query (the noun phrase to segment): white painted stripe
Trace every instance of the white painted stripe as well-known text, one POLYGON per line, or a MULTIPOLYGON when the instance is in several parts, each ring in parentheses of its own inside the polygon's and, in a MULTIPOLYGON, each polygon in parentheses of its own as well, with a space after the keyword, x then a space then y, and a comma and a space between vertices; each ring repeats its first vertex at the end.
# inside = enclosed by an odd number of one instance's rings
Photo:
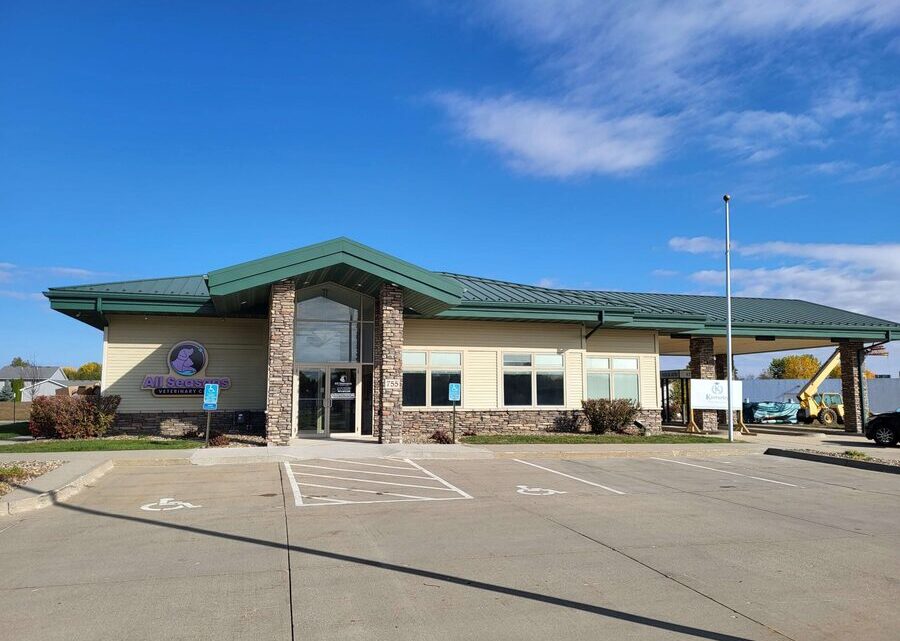
POLYGON ((333 499, 325 497, 311 495, 307 495, 304 497, 308 500, 313 499, 311 500, 325 501, 330 503, 339 504, 344 504, 353 503, 350 501, 336 499, 333 499))
POLYGON ((295 506, 303 506, 302 496, 296 480, 292 471, 288 463, 284 462, 283 464, 289 480, 295 499, 295 506))
MULTIPOLYGON (((393 499, 362 501, 348 501, 342 504, 350 505, 373 504, 377 504, 403 502, 422 502, 423 500, 432 501, 444 501, 465 500, 465 497, 459 496, 454 496, 452 497, 429 499, 393 499)), ((337 502, 333 504, 329 503, 305 503, 302 507, 304 508, 338 506, 337 502)))
POLYGON ((539 465, 526 461, 518 459, 512 459, 516 462, 531 466, 549 472, 577 481, 586 484, 604 489, 618 495, 625 495, 625 492, 620 491, 604 485, 583 479, 539 465))
POLYGON ((406 478, 411 478, 423 480, 428 480, 431 478, 427 476, 412 475, 391 473, 377 472, 365 470, 340 468, 325 466, 321 466, 308 464, 292 463, 292 467, 301 467, 355 473, 359 473, 383 476, 388 476, 406 478))
POLYGON ((680 461, 655 457, 648 457, 654 460, 665 462, 673 463, 717 472, 737 476, 748 478, 761 481, 793 487, 800 487, 793 484, 771 479, 748 475, 730 471, 680 461))
POLYGON ((307 472, 296 472, 297 476, 307 476, 357 482, 372 483, 405 487, 412 487, 437 491, 452 491, 461 492, 455 488, 450 489, 442 487, 438 487, 403 483, 399 483, 374 479, 367 479, 351 478, 329 475, 318 474, 307 472))
POLYGON ((450 483, 429 471, 409 459, 404 459, 404 461, 418 469, 444 485, 448 488, 458 493, 465 498, 470 499, 473 497, 450 483))
POLYGON ((351 460, 347 460, 328 458, 322 458, 318 460, 328 461, 337 463, 367 466, 383 468, 387 469, 410 470, 410 467, 376 464, 351 460))
MULTIPOLYGON (((396 496, 404 498, 427 500, 444 500, 436 497, 424 497, 416 495, 410 495, 392 492, 375 490, 368 490, 360 488, 351 488, 318 484, 304 483, 302 487, 306 488, 310 487, 330 489, 371 494, 396 496)), ((310 494, 306 496, 309 498, 310 494)))

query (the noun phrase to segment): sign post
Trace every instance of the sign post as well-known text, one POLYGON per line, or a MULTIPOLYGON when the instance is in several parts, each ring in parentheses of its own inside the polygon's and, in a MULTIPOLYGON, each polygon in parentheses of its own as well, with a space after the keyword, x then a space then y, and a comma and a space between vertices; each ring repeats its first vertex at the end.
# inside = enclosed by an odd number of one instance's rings
MULTIPOLYGON (((689 395, 690 407, 690 421, 687 432, 701 432, 694 421, 694 409, 703 410, 724 410, 730 413, 734 408, 729 398, 742 398, 742 381, 732 379, 730 387, 727 380, 695 379, 690 379, 689 395)), ((748 433, 741 417, 742 433, 748 433)))
POLYGON ((453 443, 456 443, 456 405, 461 399, 461 383, 449 383, 448 397, 452 404, 452 426, 451 431, 453 443))
POLYGON ((217 409, 217 404, 219 393, 219 384, 209 383, 204 385, 203 402, 203 409, 207 414, 207 418, 205 436, 205 443, 204 447, 208 447, 210 430, 211 417, 211 413, 217 409))

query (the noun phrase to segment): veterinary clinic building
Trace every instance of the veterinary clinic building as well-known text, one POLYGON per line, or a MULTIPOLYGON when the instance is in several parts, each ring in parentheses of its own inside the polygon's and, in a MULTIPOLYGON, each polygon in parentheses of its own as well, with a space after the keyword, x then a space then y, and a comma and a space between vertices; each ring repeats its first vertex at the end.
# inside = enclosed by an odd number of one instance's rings
MULTIPOLYGON (((640 422, 651 431, 661 424, 660 355, 688 355, 693 378, 725 378, 725 301, 719 297, 552 289, 427 270, 345 238, 341 238, 199 275, 54 288, 45 293, 54 309, 103 331, 102 393, 120 395, 119 428, 178 435, 205 425, 201 394, 204 382, 219 382, 221 391, 213 427, 253 424, 264 427, 269 443, 283 444, 299 436, 359 435, 389 442, 419 442, 450 426, 450 383, 462 385, 457 412, 457 432, 491 433, 541 431, 589 398, 630 398, 640 405, 640 422)), ((735 354, 830 346, 840 346, 847 430, 858 431, 865 390, 860 367, 865 346, 900 337, 898 324, 804 301, 736 298, 733 311, 735 354)), ((720 418, 713 410, 697 416, 704 429, 713 429, 720 418)))

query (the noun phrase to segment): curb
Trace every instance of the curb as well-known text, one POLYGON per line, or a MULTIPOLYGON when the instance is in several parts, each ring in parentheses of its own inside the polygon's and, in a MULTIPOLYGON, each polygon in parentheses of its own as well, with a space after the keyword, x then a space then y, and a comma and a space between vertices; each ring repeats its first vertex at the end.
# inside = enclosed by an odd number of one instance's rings
POLYGON ((641 458, 667 456, 688 458, 714 456, 734 456, 763 453, 761 449, 755 448, 720 448, 705 450, 660 449, 640 451, 641 450, 570 451, 494 451, 494 459, 591 459, 616 458, 641 458))
POLYGON ((80 476, 59 488, 35 496, 8 502, 0 502, 0 516, 15 514, 38 509, 66 500, 79 492, 86 486, 100 478, 115 466, 111 459, 98 464, 80 476))
POLYGON ((810 453, 793 450, 786 450, 775 448, 768 448, 764 453, 767 455, 779 456, 796 459, 806 460, 872 471, 894 474, 900 474, 900 465, 892 465, 873 462, 855 460, 851 459, 810 453))

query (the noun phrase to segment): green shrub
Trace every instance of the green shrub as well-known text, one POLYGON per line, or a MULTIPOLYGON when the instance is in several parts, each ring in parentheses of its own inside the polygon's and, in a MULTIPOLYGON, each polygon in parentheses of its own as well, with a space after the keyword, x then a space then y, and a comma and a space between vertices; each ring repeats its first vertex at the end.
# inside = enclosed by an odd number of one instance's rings
POLYGON ((443 430, 436 430, 429 438, 439 444, 452 444, 453 442, 452 436, 447 432, 443 430))
POLYGON ((571 433, 580 432, 583 422, 583 415, 576 410, 561 412, 554 420, 552 427, 547 431, 566 433, 571 433))
POLYGON ((582 401, 583 411, 593 433, 604 433, 611 431, 626 433, 633 429, 633 425, 638 413, 639 406, 629 399, 596 399, 582 401))
POLYGON ((117 408, 121 400, 120 396, 111 395, 107 396, 47 396, 35 398, 32 403, 29 430, 37 438, 73 439, 78 438, 91 438, 104 435, 114 423, 117 408))

